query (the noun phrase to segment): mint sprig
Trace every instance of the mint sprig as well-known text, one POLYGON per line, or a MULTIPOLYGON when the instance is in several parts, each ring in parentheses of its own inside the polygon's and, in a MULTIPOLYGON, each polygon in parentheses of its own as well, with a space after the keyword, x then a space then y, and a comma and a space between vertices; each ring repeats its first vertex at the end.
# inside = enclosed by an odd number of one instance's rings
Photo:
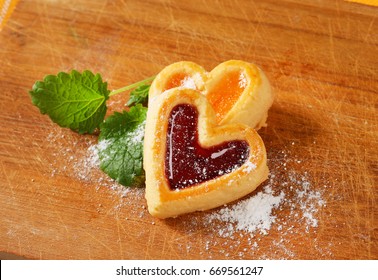
POLYGON ((135 182, 145 181, 140 178, 144 177, 143 164, 143 148, 144 130, 147 108, 139 104, 131 108, 129 112, 125 111, 121 113, 116 112, 105 120, 100 127, 99 143, 101 148, 99 150, 100 168, 111 177, 123 185, 128 186, 134 186, 139 185, 135 182))
POLYGON ((155 76, 113 91, 107 90, 107 83, 103 82, 100 74, 94 74, 88 70, 81 73, 73 69, 70 73, 61 72, 56 75, 48 75, 41 81, 37 81, 30 92, 33 104, 37 106, 42 114, 46 114, 56 123, 62 127, 69 128, 81 134, 86 133, 93 133, 96 128, 100 128, 99 141, 99 148, 100 168, 112 178, 116 180, 121 184, 127 186, 135 186, 140 185, 144 182, 143 159, 143 146, 144 130, 147 108, 141 105, 147 103, 149 87, 148 83, 154 80, 155 76), (127 106, 131 107, 129 112, 115 113, 104 121, 107 109, 106 102, 111 96, 129 90, 133 90, 127 106))
POLYGON ((106 101, 109 97, 110 92, 107 88, 107 83, 102 81, 100 74, 95 75, 91 72, 87 70, 82 73, 74 70, 70 73, 59 72, 56 76, 48 75, 41 81, 37 81, 30 92, 32 99, 32 103, 37 106, 42 114, 46 114, 56 123, 62 127, 66 127, 81 133, 92 133, 99 125, 103 120, 107 110, 106 101))
POLYGON ((129 101, 127 102, 126 106, 133 106, 137 104, 147 105, 148 99, 148 92, 149 94, 150 85, 145 84, 138 87, 131 92, 130 95, 129 101))

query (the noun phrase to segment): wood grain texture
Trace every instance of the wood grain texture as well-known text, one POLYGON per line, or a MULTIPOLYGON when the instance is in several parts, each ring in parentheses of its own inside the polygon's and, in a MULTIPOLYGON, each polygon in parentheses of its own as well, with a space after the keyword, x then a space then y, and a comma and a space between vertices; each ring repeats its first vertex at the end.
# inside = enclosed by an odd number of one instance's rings
MULTIPOLYGON (((20 1, 0 35, 0 201, 2 208, 0 219, 0 251, 35 259, 236 259, 282 258, 297 259, 378 259, 377 191, 378 183, 378 96, 377 87, 378 57, 377 8, 343 1, 304 1, 294 0, 276 1, 147 1, 31 0, 20 1), (231 238, 220 236, 213 226, 204 226, 203 219, 209 213, 200 213, 162 221, 153 218, 147 213, 143 190, 126 191, 108 180, 86 157, 90 145, 96 142, 96 136, 82 136, 58 127, 32 105, 28 92, 34 82, 48 74, 61 71, 89 69, 101 73, 111 90, 156 74, 166 65, 181 60, 191 60, 210 70, 221 62, 229 59, 240 59, 256 63, 264 69, 277 95, 268 120, 268 127, 259 132, 266 144, 272 172, 278 177, 273 186, 276 191, 286 191, 288 198, 296 193, 288 191, 292 177, 305 175, 313 190, 320 192, 326 204, 315 212, 317 227, 306 228, 306 223, 299 219, 290 221, 292 209, 287 205, 274 212, 281 225, 293 227, 284 233, 274 226, 267 235, 236 235, 231 238)), ((128 94, 111 98, 108 111, 123 110, 128 94)))

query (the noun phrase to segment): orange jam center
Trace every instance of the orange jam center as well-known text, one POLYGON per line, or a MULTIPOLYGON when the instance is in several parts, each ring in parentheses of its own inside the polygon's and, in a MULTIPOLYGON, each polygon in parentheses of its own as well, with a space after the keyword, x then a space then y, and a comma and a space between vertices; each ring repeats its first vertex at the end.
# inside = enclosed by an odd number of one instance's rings
POLYGON ((190 77, 185 73, 180 72, 172 75, 167 81, 164 88, 164 91, 169 89, 177 87, 182 86, 183 82, 190 77))
POLYGON ((220 122, 230 110, 236 102, 248 84, 244 74, 240 71, 232 71, 224 75, 209 92, 207 96, 208 100, 211 104, 216 113, 217 121, 220 122))

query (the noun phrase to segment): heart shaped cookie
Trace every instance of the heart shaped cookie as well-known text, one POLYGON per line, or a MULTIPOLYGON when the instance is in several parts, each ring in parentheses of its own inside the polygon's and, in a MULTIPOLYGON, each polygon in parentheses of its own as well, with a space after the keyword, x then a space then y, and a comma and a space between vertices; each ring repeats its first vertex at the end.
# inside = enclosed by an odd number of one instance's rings
POLYGON ((150 103, 147 118, 144 143, 144 167, 146 174, 146 196, 149 212, 154 216, 161 218, 173 217, 181 214, 215 208, 242 197, 251 192, 261 183, 267 179, 268 173, 264 143, 254 129, 242 124, 235 124, 219 125, 215 112, 205 96, 198 91, 193 89, 174 87, 155 97, 153 103, 150 103))
POLYGON ((253 128, 258 129, 266 125, 266 121, 268 114, 268 110, 272 105, 274 97, 268 80, 262 70, 253 64, 238 60, 231 60, 220 64, 210 72, 206 72, 204 68, 192 62, 184 61, 172 64, 163 69, 157 76, 151 86, 149 94, 149 102, 153 102, 154 99, 165 91, 176 87, 194 89, 206 96, 216 113, 216 119, 219 124, 240 123, 245 124, 253 128))

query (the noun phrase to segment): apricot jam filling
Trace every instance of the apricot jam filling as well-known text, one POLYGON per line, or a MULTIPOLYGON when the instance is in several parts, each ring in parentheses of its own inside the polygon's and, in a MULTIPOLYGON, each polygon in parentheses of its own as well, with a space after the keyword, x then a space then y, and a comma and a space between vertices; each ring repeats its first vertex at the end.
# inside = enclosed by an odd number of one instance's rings
POLYGON ((243 92, 247 85, 247 81, 245 75, 240 71, 236 70, 228 72, 219 79, 216 84, 207 94, 207 98, 210 103, 214 109, 217 117, 217 121, 220 122, 231 109, 237 101, 243 92))
POLYGON ((173 74, 167 81, 164 88, 164 91, 173 88, 178 87, 182 87, 182 86, 191 88, 195 89, 195 85, 193 80, 190 75, 187 74, 182 72, 178 72, 178 73, 173 74))
POLYGON ((166 145, 165 164, 165 175, 171 190, 177 190, 189 187, 215 178, 232 172, 238 168, 246 162, 249 156, 250 148, 247 142, 243 140, 237 140, 226 142, 207 148, 201 146, 198 141, 198 111, 194 106, 187 104, 178 104, 172 110, 168 122, 166 145))

